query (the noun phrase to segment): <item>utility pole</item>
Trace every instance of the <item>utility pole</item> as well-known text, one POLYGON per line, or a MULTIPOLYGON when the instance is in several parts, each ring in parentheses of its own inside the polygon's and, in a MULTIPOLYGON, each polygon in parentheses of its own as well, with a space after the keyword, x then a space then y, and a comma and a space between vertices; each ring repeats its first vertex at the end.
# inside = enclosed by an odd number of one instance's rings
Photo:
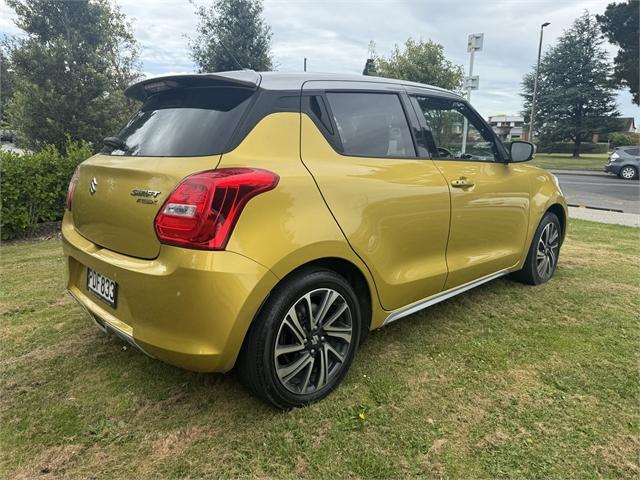
MULTIPOLYGON (((468 75, 464 80, 464 87, 467 92, 467 100, 470 101, 471 95, 471 91, 479 88, 479 76, 473 76, 474 57, 476 51, 481 51, 483 47, 483 43, 484 33, 479 33, 477 34, 470 34, 468 37, 468 47, 467 49, 470 54, 470 62, 468 75)), ((466 147, 468 131, 468 122, 465 116, 463 124, 463 133, 461 153, 466 153, 466 147)))
POLYGON ((307 59, 305 56, 304 58, 303 69, 305 73, 307 70, 307 59))
POLYGON ((541 57, 541 53, 543 37, 543 30, 546 26, 550 25, 550 22, 546 22, 541 25, 540 32, 539 45, 536 70, 534 82, 534 86, 532 102, 531 111, 529 132, 529 136, 528 141, 533 143, 534 135, 534 126, 535 112, 537 96, 537 88, 538 84, 539 72, 541 57))

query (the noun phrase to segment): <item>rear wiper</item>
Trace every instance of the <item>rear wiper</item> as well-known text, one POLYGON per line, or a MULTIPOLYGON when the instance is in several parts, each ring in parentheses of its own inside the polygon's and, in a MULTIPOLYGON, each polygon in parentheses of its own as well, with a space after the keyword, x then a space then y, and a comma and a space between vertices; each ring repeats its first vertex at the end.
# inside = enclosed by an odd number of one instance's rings
POLYGON ((104 145, 115 149, 125 151, 125 152, 129 150, 129 147, 121 138, 113 136, 111 137, 107 137, 103 139, 103 141, 104 145))

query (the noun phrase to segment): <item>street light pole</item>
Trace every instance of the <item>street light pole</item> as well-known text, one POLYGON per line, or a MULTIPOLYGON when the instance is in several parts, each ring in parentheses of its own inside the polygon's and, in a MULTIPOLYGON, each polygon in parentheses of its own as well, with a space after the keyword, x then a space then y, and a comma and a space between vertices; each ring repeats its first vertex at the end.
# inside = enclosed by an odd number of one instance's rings
MULTIPOLYGON (((463 126, 462 146, 461 151, 463 154, 466 153, 466 149, 468 130, 468 121, 466 117, 464 117, 463 126)), ((475 47, 470 53, 469 78, 473 77, 473 69, 474 63, 475 47)), ((470 101, 471 95, 471 87, 467 85, 467 92, 466 96, 468 101, 470 101)))
POLYGON ((541 53, 543 37, 543 30, 546 26, 550 25, 550 22, 546 22, 541 25, 540 32, 539 45, 537 61, 537 65, 535 74, 533 96, 532 101, 530 121, 529 134, 529 142, 533 143, 534 135, 534 127, 535 113, 537 94, 537 88, 538 84, 539 72, 541 57, 541 53))
MULTIPOLYGON (((464 78, 464 87, 467 92, 467 100, 469 101, 471 97, 471 90, 478 89, 479 85, 479 76, 473 76, 474 58, 476 51, 482 51, 484 35, 482 32, 477 34, 472 34, 468 36, 468 44, 467 48, 470 55, 470 62, 468 76, 464 78)), ((468 129, 468 121, 466 117, 464 117, 463 124, 462 141, 461 152, 462 154, 466 153, 466 149, 468 129)))

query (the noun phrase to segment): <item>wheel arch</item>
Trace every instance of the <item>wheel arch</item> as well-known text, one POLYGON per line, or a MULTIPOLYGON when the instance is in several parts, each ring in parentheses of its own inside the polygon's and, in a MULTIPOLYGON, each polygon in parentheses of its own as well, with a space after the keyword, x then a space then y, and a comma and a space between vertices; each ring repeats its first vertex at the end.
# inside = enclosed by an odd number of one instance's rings
POLYGON ((370 329, 372 316, 372 295, 371 288, 364 273, 351 261, 337 257, 326 257, 311 261, 299 267, 290 273, 287 277, 301 269, 311 267, 325 268, 341 275, 353 286, 362 312, 362 318, 365 322, 362 326, 362 340, 366 337, 370 329))
MULTIPOLYGON (((339 257, 324 257, 308 261, 296 267, 280 278, 278 282, 273 286, 272 292, 298 272, 304 269, 311 268, 322 268, 330 270, 344 277, 354 288, 362 314, 362 318, 364 322, 361 334, 361 342, 367 337, 371 325, 373 312, 373 297, 375 291, 372 292, 372 287, 369 283, 366 276, 359 267, 349 260, 339 257)), ((241 350, 244 346, 249 330, 259 316, 268 300, 270 296, 267 296, 255 313, 245 333, 241 350)))
POLYGON ((561 244, 563 243, 565 238, 567 227, 567 217, 566 212, 563 206, 558 203, 554 203, 547 208, 545 215, 549 212, 554 213, 560 221, 561 231, 561 244))
MULTIPOLYGON (((371 324, 373 295, 372 288, 362 270, 352 262, 344 258, 331 256, 314 259, 300 265, 283 276, 274 287, 274 289, 286 281, 293 275, 301 270, 314 267, 328 269, 344 277, 354 288, 361 309, 362 315, 364 321, 362 338, 366 337, 371 324)), ((254 317, 254 321, 262 309, 262 305, 254 317)))

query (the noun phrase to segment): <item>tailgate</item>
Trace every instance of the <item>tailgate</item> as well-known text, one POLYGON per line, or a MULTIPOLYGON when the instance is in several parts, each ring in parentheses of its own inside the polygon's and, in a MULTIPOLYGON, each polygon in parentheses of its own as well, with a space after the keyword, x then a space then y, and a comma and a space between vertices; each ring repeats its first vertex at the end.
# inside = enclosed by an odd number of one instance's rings
POLYGON ((201 171, 215 169, 221 156, 169 158, 165 157, 141 157, 97 155, 85 161, 80 167, 78 181, 74 195, 72 212, 75 226, 79 233, 92 242, 110 250, 131 256, 148 259, 158 257, 160 246, 154 227, 154 219, 164 201, 182 179, 191 174, 201 171))

